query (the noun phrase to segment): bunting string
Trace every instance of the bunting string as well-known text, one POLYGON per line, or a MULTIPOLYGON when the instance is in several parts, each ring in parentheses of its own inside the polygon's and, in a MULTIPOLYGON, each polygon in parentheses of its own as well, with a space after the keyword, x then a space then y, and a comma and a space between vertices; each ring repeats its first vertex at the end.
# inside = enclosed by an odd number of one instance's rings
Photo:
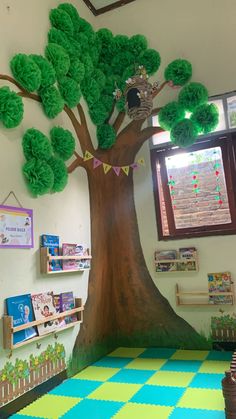
POLYGON ((119 166, 113 166, 100 160, 93 156, 93 154, 86 150, 84 154, 83 160, 85 161, 92 160, 93 169, 95 169, 102 165, 105 176, 109 171, 113 171, 118 177, 121 173, 124 173, 127 177, 129 174, 131 169, 135 170, 139 168, 139 166, 145 166, 145 163, 144 158, 140 158, 135 162, 129 165, 119 166))

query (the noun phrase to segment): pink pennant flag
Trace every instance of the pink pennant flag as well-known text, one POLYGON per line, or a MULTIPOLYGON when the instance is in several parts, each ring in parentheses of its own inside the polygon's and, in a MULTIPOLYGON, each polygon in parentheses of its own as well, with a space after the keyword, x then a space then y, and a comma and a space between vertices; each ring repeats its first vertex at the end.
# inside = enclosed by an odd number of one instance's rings
POLYGON ((100 166, 102 163, 99 159, 94 158, 93 161, 93 169, 94 169, 100 166))
POLYGON ((118 167, 114 166, 112 168, 116 175, 119 176, 121 168, 122 167, 118 167))
POLYGON ((134 163, 130 165, 131 169, 132 167, 134 171, 136 169, 138 168, 138 164, 136 163, 134 163))

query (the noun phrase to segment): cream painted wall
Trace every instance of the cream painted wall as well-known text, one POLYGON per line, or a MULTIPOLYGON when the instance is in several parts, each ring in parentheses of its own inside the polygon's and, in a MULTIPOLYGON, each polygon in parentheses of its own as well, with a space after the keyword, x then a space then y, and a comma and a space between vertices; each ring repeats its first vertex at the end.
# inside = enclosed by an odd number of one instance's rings
MULTIPOLYGON (((62 115, 51 121, 44 116, 39 104, 25 99, 25 117, 19 128, 10 130, 0 128, 0 203, 12 189, 24 207, 34 209, 34 225, 35 245, 33 250, 9 249, 0 250, 0 312, 2 316, 4 308, 4 299, 9 296, 21 294, 53 290, 56 293, 73 290, 74 294, 86 301, 87 295, 88 273, 72 273, 48 276, 40 274, 39 261, 39 236, 44 233, 59 235, 62 242, 80 242, 86 244, 90 247, 90 222, 87 177, 81 168, 69 176, 69 184, 62 193, 49 195, 34 199, 28 194, 21 172, 21 168, 24 161, 21 144, 22 135, 27 128, 34 127, 40 129, 47 135, 51 127, 55 125, 61 125, 74 131, 66 117, 62 115)), ((1 73, 10 74, 9 67, 9 60, 16 53, 42 53, 46 44, 49 25, 48 15, 51 8, 57 7, 60 1, 56 0, 43 1, 39 0, 0 0, 0 34, 1 42, 0 63, 1 73)), ((53 337, 46 337, 40 341, 41 349, 36 349, 36 344, 30 343, 23 347, 13 351, 12 361, 16 358, 27 359, 30 353, 38 354, 45 349, 48 344, 54 341, 53 337)), ((59 334, 58 342, 65 344, 67 359, 71 353, 79 328, 79 326, 59 334)), ((80 15, 92 23, 95 18, 82 2, 74 0, 70 2, 79 8, 80 15)), ((7 359, 8 352, 2 349, 2 324, 0 325, 0 369, 7 359)), ((18 205, 12 197, 8 202, 9 205, 18 205)), ((7 84, 1 81, 0 86, 7 84)))
MULTIPOLYGON (((201 0, 197 1, 181 0, 177 2, 171 0, 137 0, 126 6, 97 17, 95 21, 97 27, 109 27, 114 34, 123 33, 130 36, 136 33, 141 33, 147 36, 150 47, 157 49, 162 57, 162 66, 156 77, 161 81, 165 66, 175 58, 184 58, 189 59, 193 66, 193 80, 204 83, 208 88, 210 96, 230 91, 236 90, 236 58, 235 54, 236 12, 236 0, 201 0)), ((174 290, 176 282, 187 289, 207 290, 207 273, 227 270, 231 271, 233 277, 236 281, 236 269, 235 258, 236 236, 223 236, 164 242, 158 242, 151 174, 149 146, 145 144, 139 154, 145 158, 146 167, 135 172, 135 198, 141 241, 147 265, 154 281, 162 293, 166 296, 177 313, 184 318, 199 331, 203 331, 208 335, 210 328, 210 316, 220 314, 217 308, 211 306, 198 308, 180 307, 176 309, 174 290), (153 263, 153 254, 155 249, 176 249, 187 246, 196 246, 199 252, 200 270, 198 274, 155 274, 153 263)), ((156 103, 157 106, 174 97, 174 92, 167 89, 156 103)), ((234 307, 224 307, 225 312, 232 312, 234 307)))

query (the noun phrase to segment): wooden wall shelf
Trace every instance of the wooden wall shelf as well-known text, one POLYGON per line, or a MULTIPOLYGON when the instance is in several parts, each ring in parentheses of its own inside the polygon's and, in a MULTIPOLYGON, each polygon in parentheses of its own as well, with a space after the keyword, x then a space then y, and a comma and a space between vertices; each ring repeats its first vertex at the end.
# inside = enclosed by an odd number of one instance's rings
POLYGON ((222 305, 233 305, 234 303, 234 296, 233 287, 231 284, 231 291, 229 292, 218 292, 196 291, 180 291, 179 285, 177 283, 176 285, 175 293, 176 299, 176 305, 179 306, 205 306, 218 307, 222 305), (230 301, 228 304, 227 302, 218 304, 209 302, 209 297, 213 297, 215 296, 219 296, 230 297, 230 301), (206 302, 201 301, 199 300, 203 300, 204 298, 206 302), (195 301, 192 300, 195 298, 195 301), (188 299, 188 301, 185 300, 188 299))
POLYGON ((53 271, 49 270, 49 262, 55 260, 91 260, 93 256, 89 255, 85 256, 86 255, 80 256, 62 256, 64 255, 58 256, 54 256, 50 255, 47 247, 41 247, 40 250, 40 270, 42 274, 58 274, 74 272, 81 272, 91 269, 89 268, 79 268, 67 270, 62 270, 64 269, 53 271))
POLYGON ((83 321, 83 313, 84 307, 82 304, 82 298, 75 298, 75 308, 70 310, 65 311, 49 317, 42 319, 33 321, 20 326, 14 327, 13 324, 13 316, 3 315, 3 345, 4 349, 8 349, 12 350, 28 344, 39 340, 46 337, 70 328, 75 326, 83 321), (71 322, 65 326, 56 328, 55 330, 43 335, 36 336, 32 338, 18 343, 14 345, 13 342, 13 334, 19 331, 27 329, 33 327, 58 319, 68 316, 75 314, 77 315, 77 321, 71 322))

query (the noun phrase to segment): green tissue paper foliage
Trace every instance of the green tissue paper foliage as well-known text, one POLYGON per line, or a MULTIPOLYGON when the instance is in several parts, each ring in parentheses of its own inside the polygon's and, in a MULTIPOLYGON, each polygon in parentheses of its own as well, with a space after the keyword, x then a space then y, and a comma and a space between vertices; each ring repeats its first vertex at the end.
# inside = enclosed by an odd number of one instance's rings
POLYGON ((112 147, 112 146, 115 142, 116 137, 116 133, 114 129, 111 125, 105 124, 103 124, 97 128, 97 137, 99 145, 100 148, 104 149, 108 149, 112 147))
POLYGON ((37 65, 31 57, 24 54, 17 54, 11 59, 10 64, 11 70, 15 78, 26 91, 32 92, 36 90, 40 87, 41 81, 41 71, 37 65))
POLYGON ((61 127, 53 127, 50 132, 51 141, 54 152, 63 160, 65 161, 69 159, 73 154, 75 149, 75 140, 72 134, 69 130, 66 130, 61 127))
POLYGON ((22 144, 24 156, 25 156, 26 160, 29 160, 33 158, 44 160, 48 160, 52 155, 52 148, 48 138, 40 131, 36 129, 32 128, 29 128, 25 133, 23 137, 22 144))
POLYGON ((23 102, 21 97, 17 95, 14 91, 12 91, 7 87, 4 87, 0 88, 0 119, 5 127, 8 128, 14 128, 18 126, 21 122, 23 118, 24 110, 23 102))
POLYGON ((84 65, 80 59, 76 58, 72 59, 71 58, 70 67, 68 73, 68 75, 78 83, 80 84, 84 78, 85 74, 85 69, 84 65))
POLYGON ((179 121, 183 119, 184 119, 185 113, 184 108, 177 102, 169 102, 169 103, 160 109, 158 116, 158 120, 161 127, 166 130, 170 130, 173 126, 175 124, 179 121))
POLYGON ((45 51, 46 58, 51 62, 55 70, 57 77, 61 77, 67 74, 68 71, 70 66, 70 60, 69 56, 63 47, 54 43, 49 43, 46 48, 45 51))
POLYGON ((52 26, 64 32, 69 36, 73 36, 74 32, 74 26, 69 14, 61 8, 56 8, 58 9, 53 9, 50 11, 50 15, 49 15, 52 26))
POLYGON ((57 157, 51 157, 48 162, 49 165, 53 173, 54 177, 53 186, 52 184, 51 191, 54 192, 60 192, 66 187, 68 180, 68 174, 67 169, 64 162, 61 158, 57 157))
POLYGON ((81 97, 81 91, 80 87, 77 82, 73 79, 69 77, 65 76, 60 79, 58 84, 60 93, 68 107, 71 108, 75 107, 79 102, 81 97))
POLYGON ((50 86, 47 88, 43 88, 45 89, 40 90, 40 95, 42 102, 43 108, 45 113, 50 119, 54 118, 63 110, 64 106, 64 101, 60 93, 56 87, 54 86, 50 86))
POLYGON ((192 76, 192 67, 191 63, 186 60, 181 59, 177 59, 170 63, 165 70, 164 76, 167 81, 172 81, 175 86, 182 86, 188 82, 192 76))
POLYGON ((192 112, 199 106, 205 103, 207 103, 208 99, 208 94, 207 90, 204 85, 200 83, 192 82, 188 84, 180 91, 178 99, 179 102, 187 111, 192 112))
POLYGON ((41 72, 41 82, 40 87, 47 87, 54 84, 56 81, 56 76, 55 71, 52 65, 47 59, 40 55, 30 55, 30 56, 37 65, 39 68, 41 72))
POLYGON ((191 114, 191 119, 196 126, 197 126, 199 133, 207 134, 212 131, 214 131, 217 126, 219 122, 219 114, 216 105, 212 104, 203 104, 196 108, 196 109, 192 115, 191 114))
POLYGON ((43 160, 33 158, 26 162, 23 167, 23 174, 26 181, 27 186, 33 196, 43 195, 49 192, 53 186, 54 182, 54 175, 53 171, 47 162, 43 160))
POLYGON ((175 124, 172 128, 170 133, 171 141, 176 145, 183 148, 187 147, 191 145, 195 142, 198 132, 196 125, 189 119, 183 119, 175 124))

